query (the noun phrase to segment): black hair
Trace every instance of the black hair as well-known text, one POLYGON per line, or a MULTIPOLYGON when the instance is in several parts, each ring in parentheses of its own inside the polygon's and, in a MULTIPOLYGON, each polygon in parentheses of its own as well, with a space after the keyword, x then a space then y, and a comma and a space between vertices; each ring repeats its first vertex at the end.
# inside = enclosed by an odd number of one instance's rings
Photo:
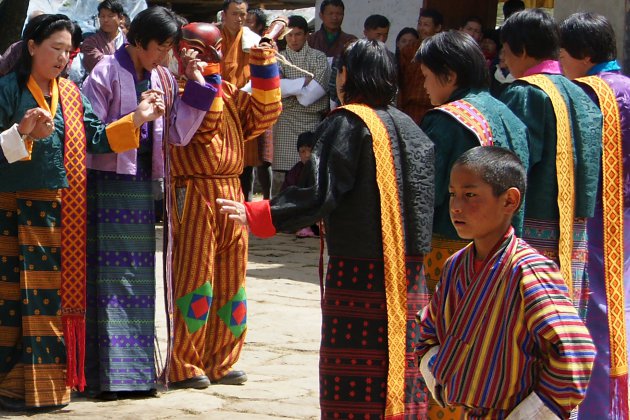
MULTIPOLYGON (((263 29, 267 26, 267 17, 265 13, 262 9, 258 8, 251 8, 253 9, 248 9, 247 13, 255 16, 257 25, 262 25, 263 29)), ((308 33, 308 29, 306 32, 308 33)))
POLYGON ((367 17, 364 23, 364 30, 371 30, 381 28, 390 28, 390 22, 384 15, 374 14, 367 17))
POLYGON ((121 3, 115 0, 104 0, 98 5, 97 10, 99 14, 103 9, 108 10, 118 15, 119 16, 123 16, 124 12, 124 9, 121 3))
POLYGON ((131 19, 129 15, 127 13, 123 13, 123 24, 128 31, 129 28, 131 23, 131 19))
POLYGON ((28 43, 31 39, 37 45, 39 45, 53 34, 59 31, 68 31, 72 37, 74 32, 74 28, 73 24, 67 16, 62 14, 43 14, 31 19, 26 26, 22 38, 22 49, 20 57, 12 69, 17 70, 17 80, 19 88, 24 88, 28 80, 32 70, 32 57, 28 48, 28 43))
POLYGON ((243 4, 247 4, 247 1, 243 0, 224 0, 222 8, 223 12, 226 12, 229 7, 230 3, 234 3, 238 5, 243 4))
POLYGON ((320 6, 320 13, 323 13, 326 7, 330 5, 330 6, 341 7, 345 12, 345 6, 342 0, 323 0, 320 6))
POLYGON ((299 15, 293 15, 288 17, 288 27, 291 28, 298 28, 303 30, 305 34, 308 34, 309 30, 308 29, 308 23, 305 18, 299 15))
POLYGON ((374 40, 361 39, 349 44, 339 58, 339 70, 345 67, 346 75, 346 80, 341 89, 344 94, 344 103, 363 103, 371 107, 385 107, 393 101, 397 91, 397 69, 384 43, 374 40))
POLYGON ((476 16, 468 16, 463 22, 461 26, 461 28, 464 28, 468 22, 473 22, 477 23, 483 28, 484 25, 482 20, 480 17, 476 16))
POLYGON ((152 6, 139 13, 132 21, 127 36, 127 40, 131 45, 135 45, 139 44, 146 49, 150 41, 154 40, 160 45, 171 39, 177 44, 181 35, 181 24, 176 14, 170 10, 160 6, 152 6))
POLYGON ((411 34, 415 36, 419 41, 420 37, 420 36, 418 32, 415 28, 409 27, 405 27, 400 31, 396 37, 395 42, 396 45, 402 36, 403 36, 407 34, 411 34))
POLYGON ((419 17, 431 18, 435 26, 439 26, 443 25, 443 23, 444 19, 442 14, 436 10, 434 9, 426 8, 422 8, 420 12, 419 17))
POLYGON ((452 30, 445 32, 440 32, 423 41, 416 55, 415 60, 421 63, 431 70, 441 82, 445 83, 450 71, 457 75, 457 87, 462 88, 484 89, 488 87, 489 76, 486 61, 482 51, 479 46, 470 35, 459 31, 452 30))
POLYGON ((504 4, 502 9, 503 11, 504 19, 508 19, 511 15, 519 11, 521 11, 525 9, 525 5, 523 1, 521 0, 507 0, 504 4))
POLYGON ((302 147, 306 146, 312 148, 314 144, 315 140, 315 136, 313 132, 311 131, 305 131, 307 132, 300 133, 297 138, 297 142, 296 144, 298 151, 302 147))
POLYGON ((468 150, 458 157, 454 163, 453 168, 457 166, 465 167, 474 172, 481 177, 483 181, 491 186, 495 196, 498 197, 510 188, 514 188, 518 189, 521 195, 521 205, 527 188, 527 173, 521 161, 513 152, 508 149, 496 146, 478 146, 468 150))
POLYGON ((501 42, 509 44, 510 50, 515 54, 520 56, 524 51, 527 56, 540 60, 551 59, 557 59, 559 50, 559 36, 558 27, 554 20, 545 12, 540 9, 528 9, 517 12, 507 19, 501 29, 501 42))
POLYGON ((74 49, 79 48, 81 44, 83 41, 83 33, 81 28, 77 22, 76 21, 72 21, 73 30, 72 31, 72 45, 74 49))
POLYGON ((559 25, 560 39, 560 44, 573 58, 582 59, 588 56, 593 63, 600 63, 614 60, 617 58, 617 54, 615 34, 611 24, 604 16, 593 13, 575 13, 570 16, 559 25))

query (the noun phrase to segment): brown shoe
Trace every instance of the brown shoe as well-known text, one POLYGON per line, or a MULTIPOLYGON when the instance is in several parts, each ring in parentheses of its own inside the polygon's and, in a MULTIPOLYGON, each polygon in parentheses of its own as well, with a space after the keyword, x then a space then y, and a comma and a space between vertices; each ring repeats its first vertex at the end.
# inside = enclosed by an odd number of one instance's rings
POLYGON ((173 382, 169 383, 169 387, 176 389, 184 389, 188 388, 195 389, 205 389, 211 385, 209 378, 205 375, 200 375, 195 377, 189 378, 181 381, 173 382))
POLYGON ((221 378, 212 381, 213 384, 228 385, 240 385, 246 382, 248 378, 245 372, 241 370, 232 370, 225 375, 221 378))

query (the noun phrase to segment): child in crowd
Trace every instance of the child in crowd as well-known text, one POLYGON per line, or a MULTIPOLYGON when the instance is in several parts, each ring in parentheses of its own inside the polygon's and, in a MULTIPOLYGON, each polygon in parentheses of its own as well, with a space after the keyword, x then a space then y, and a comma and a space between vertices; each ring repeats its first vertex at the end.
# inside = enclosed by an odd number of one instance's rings
POLYGON ((447 260, 437 290, 421 315, 419 344, 416 349, 421 372, 433 396, 440 404, 465 407, 469 418, 510 419, 535 419, 568 418, 572 409, 583 400, 590 377, 595 351, 591 338, 568 296, 568 288, 557 266, 516 236, 510 224, 519 207, 526 188, 526 173, 518 158, 511 151, 495 146, 472 148, 459 157, 452 168, 449 187, 451 220, 460 237, 472 240, 470 244, 447 260))
MULTIPOLYGON (((281 187, 281 191, 283 191, 290 186, 298 185, 301 174, 305 166, 310 159, 312 147, 315 139, 313 132, 307 131, 298 135, 297 143, 297 147, 300 159, 287 173, 284 182, 281 187)), ((300 229, 296 234, 297 238, 318 237, 319 235, 319 228, 315 223, 314 225, 300 229)))

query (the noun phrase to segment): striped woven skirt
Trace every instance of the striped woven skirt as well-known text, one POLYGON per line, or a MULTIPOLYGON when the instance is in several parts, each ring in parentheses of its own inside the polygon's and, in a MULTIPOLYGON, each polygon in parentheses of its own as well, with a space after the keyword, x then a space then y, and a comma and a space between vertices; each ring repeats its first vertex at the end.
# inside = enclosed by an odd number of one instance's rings
POLYGON ((70 401, 70 388, 66 387, 66 351, 63 339, 60 290, 61 282, 61 193, 57 190, 35 190, 15 193, 0 193, 0 395, 25 401, 27 407, 40 407, 64 405, 70 401))
MULTIPOLYGON (((431 246, 432 246, 431 252, 426 255, 424 261, 424 268, 426 275, 428 289, 431 294, 434 292, 441 275, 444 264, 448 258, 456 252, 465 247, 471 241, 458 239, 451 239, 440 235, 434 234, 432 238, 431 246)), ((448 407, 444 408, 438 405, 434 399, 430 397, 429 406, 429 419, 452 420, 458 420, 464 418, 464 412, 462 407, 448 407)))
MULTIPOLYGON (((573 293, 572 299, 575 307, 582 320, 586 320, 589 290, 587 269, 586 265, 588 257, 587 239, 586 218, 574 219, 573 238, 574 244, 573 248, 572 259, 573 293)), ((523 235, 524 240, 541 254, 552 260, 559 265, 558 247, 559 235, 559 226, 557 221, 551 221, 526 218, 524 222, 523 235)))
POLYGON ((150 157, 141 157, 138 161, 138 174, 134 176, 100 171, 88 171, 88 292, 86 362, 86 378, 89 389, 104 391, 145 391, 155 388, 156 375, 154 363, 155 316, 155 246, 154 205, 150 172, 150 157))
MULTIPOLYGON (((330 256, 322 304, 322 338, 320 350, 320 402, 322 418, 344 418, 379 419, 384 417, 385 409, 388 359, 387 354, 387 321, 384 280, 384 265, 382 260, 359 259, 330 256)), ((428 304, 428 294, 422 271, 422 258, 408 259, 406 264, 407 274, 407 336, 405 386, 405 418, 412 419, 426 418, 428 403, 428 391, 414 365, 414 347, 417 340, 418 326, 415 319, 416 312, 428 304)))

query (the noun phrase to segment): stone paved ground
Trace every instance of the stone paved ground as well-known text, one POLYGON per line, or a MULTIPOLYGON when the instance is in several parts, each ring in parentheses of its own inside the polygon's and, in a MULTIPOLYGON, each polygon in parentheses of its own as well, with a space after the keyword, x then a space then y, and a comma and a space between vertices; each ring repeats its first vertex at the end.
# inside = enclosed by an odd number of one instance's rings
MULTIPOLYGON (((319 239, 296 239, 294 235, 281 234, 269 240, 251 239, 248 271, 248 333, 242 357, 236 367, 247 372, 250 381, 241 386, 214 385, 204 390, 192 390, 160 391, 158 398, 128 399, 111 402, 76 398, 65 408, 47 413, 9 413, 0 411, 0 418, 33 417, 39 419, 92 418, 121 419, 184 419, 195 418, 236 420, 241 419, 319 419, 318 386, 318 352, 320 332, 319 282, 317 271, 319 252, 319 239)), ((163 300, 159 300, 157 327, 162 356, 166 353, 166 329, 163 314, 163 300)), ((158 300, 163 296, 161 278, 158 282, 158 300)), ((161 274, 161 266, 156 271, 161 274)))

